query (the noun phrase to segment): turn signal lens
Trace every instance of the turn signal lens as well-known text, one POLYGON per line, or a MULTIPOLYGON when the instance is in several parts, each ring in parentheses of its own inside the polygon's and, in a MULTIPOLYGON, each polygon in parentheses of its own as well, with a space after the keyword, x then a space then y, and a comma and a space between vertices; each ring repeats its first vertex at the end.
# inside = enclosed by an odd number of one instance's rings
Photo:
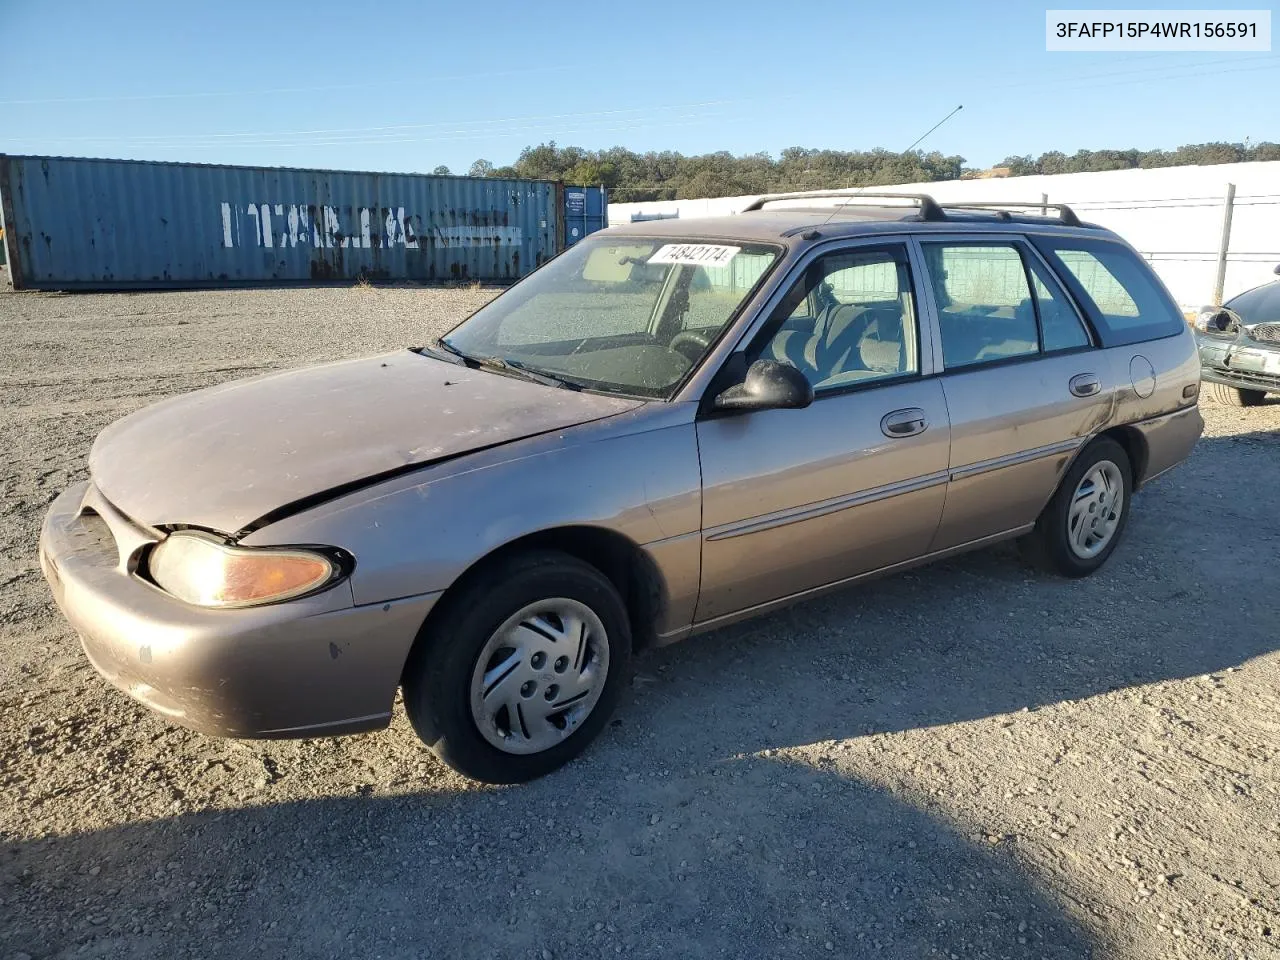
POLYGON ((237 607, 280 601, 312 591, 334 579, 339 571, 333 561, 323 554, 299 549, 249 548, 230 546, 206 535, 191 533, 176 533, 168 537, 151 550, 148 569, 155 583, 170 594, 188 603, 210 607, 237 607))

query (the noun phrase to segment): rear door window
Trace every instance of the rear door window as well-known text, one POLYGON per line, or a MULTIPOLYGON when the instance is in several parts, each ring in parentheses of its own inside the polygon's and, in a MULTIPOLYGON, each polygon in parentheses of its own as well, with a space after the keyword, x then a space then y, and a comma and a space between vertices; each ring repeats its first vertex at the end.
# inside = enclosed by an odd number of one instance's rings
POLYGON ((1120 346, 1177 334, 1186 325, 1180 311, 1146 264, 1127 247, 1113 241, 1037 235, 1030 237, 1087 312, 1104 346, 1120 346))
POLYGON ((1048 353, 1090 346, 1089 336, 1079 316, 1057 283, 1034 259, 1029 257, 1028 266, 1040 318, 1044 352, 1048 353))
POLYGON ((1035 306, 1021 255, 1013 244, 970 243, 923 243, 922 248, 930 277, 942 342, 944 366, 949 369, 1034 355, 1040 351, 1035 306))

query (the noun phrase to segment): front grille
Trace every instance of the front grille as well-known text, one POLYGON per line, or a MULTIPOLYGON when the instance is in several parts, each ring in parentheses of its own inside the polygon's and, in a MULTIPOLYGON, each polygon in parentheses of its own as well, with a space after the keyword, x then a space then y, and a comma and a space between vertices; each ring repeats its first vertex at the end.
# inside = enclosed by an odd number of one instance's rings
POLYGON ((1254 325, 1247 330, 1250 338, 1258 342, 1280 344, 1280 322, 1268 322, 1254 325))

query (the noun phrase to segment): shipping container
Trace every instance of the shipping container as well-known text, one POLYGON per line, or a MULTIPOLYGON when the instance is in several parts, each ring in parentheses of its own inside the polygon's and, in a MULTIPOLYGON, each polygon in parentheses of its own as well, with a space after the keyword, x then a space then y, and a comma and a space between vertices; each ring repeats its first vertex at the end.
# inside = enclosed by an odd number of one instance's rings
POLYGON ((0 155, 0 216, 15 289, 94 289, 219 286, 353 280, 511 281, 528 273, 563 248, 562 185, 548 181, 0 155))
POLYGON ((564 244, 566 248, 573 245, 587 235, 607 226, 607 190, 601 186, 590 187, 565 185, 563 189, 564 195, 564 244))

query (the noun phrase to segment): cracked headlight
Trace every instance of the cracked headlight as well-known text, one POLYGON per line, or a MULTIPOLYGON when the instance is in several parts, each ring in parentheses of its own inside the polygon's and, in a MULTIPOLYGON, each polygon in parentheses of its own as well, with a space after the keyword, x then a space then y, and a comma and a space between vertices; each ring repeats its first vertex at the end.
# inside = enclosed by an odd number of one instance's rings
POLYGON ((199 606, 229 608, 276 602, 315 591, 339 579, 343 571, 333 559, 321 552, 297 548, 248 548, 228 545, 209 535, 192 532, 180 532, 171 535, 151 549, 148 560, 148 570, 153 581, 168 593, 188 603, 199 606))

